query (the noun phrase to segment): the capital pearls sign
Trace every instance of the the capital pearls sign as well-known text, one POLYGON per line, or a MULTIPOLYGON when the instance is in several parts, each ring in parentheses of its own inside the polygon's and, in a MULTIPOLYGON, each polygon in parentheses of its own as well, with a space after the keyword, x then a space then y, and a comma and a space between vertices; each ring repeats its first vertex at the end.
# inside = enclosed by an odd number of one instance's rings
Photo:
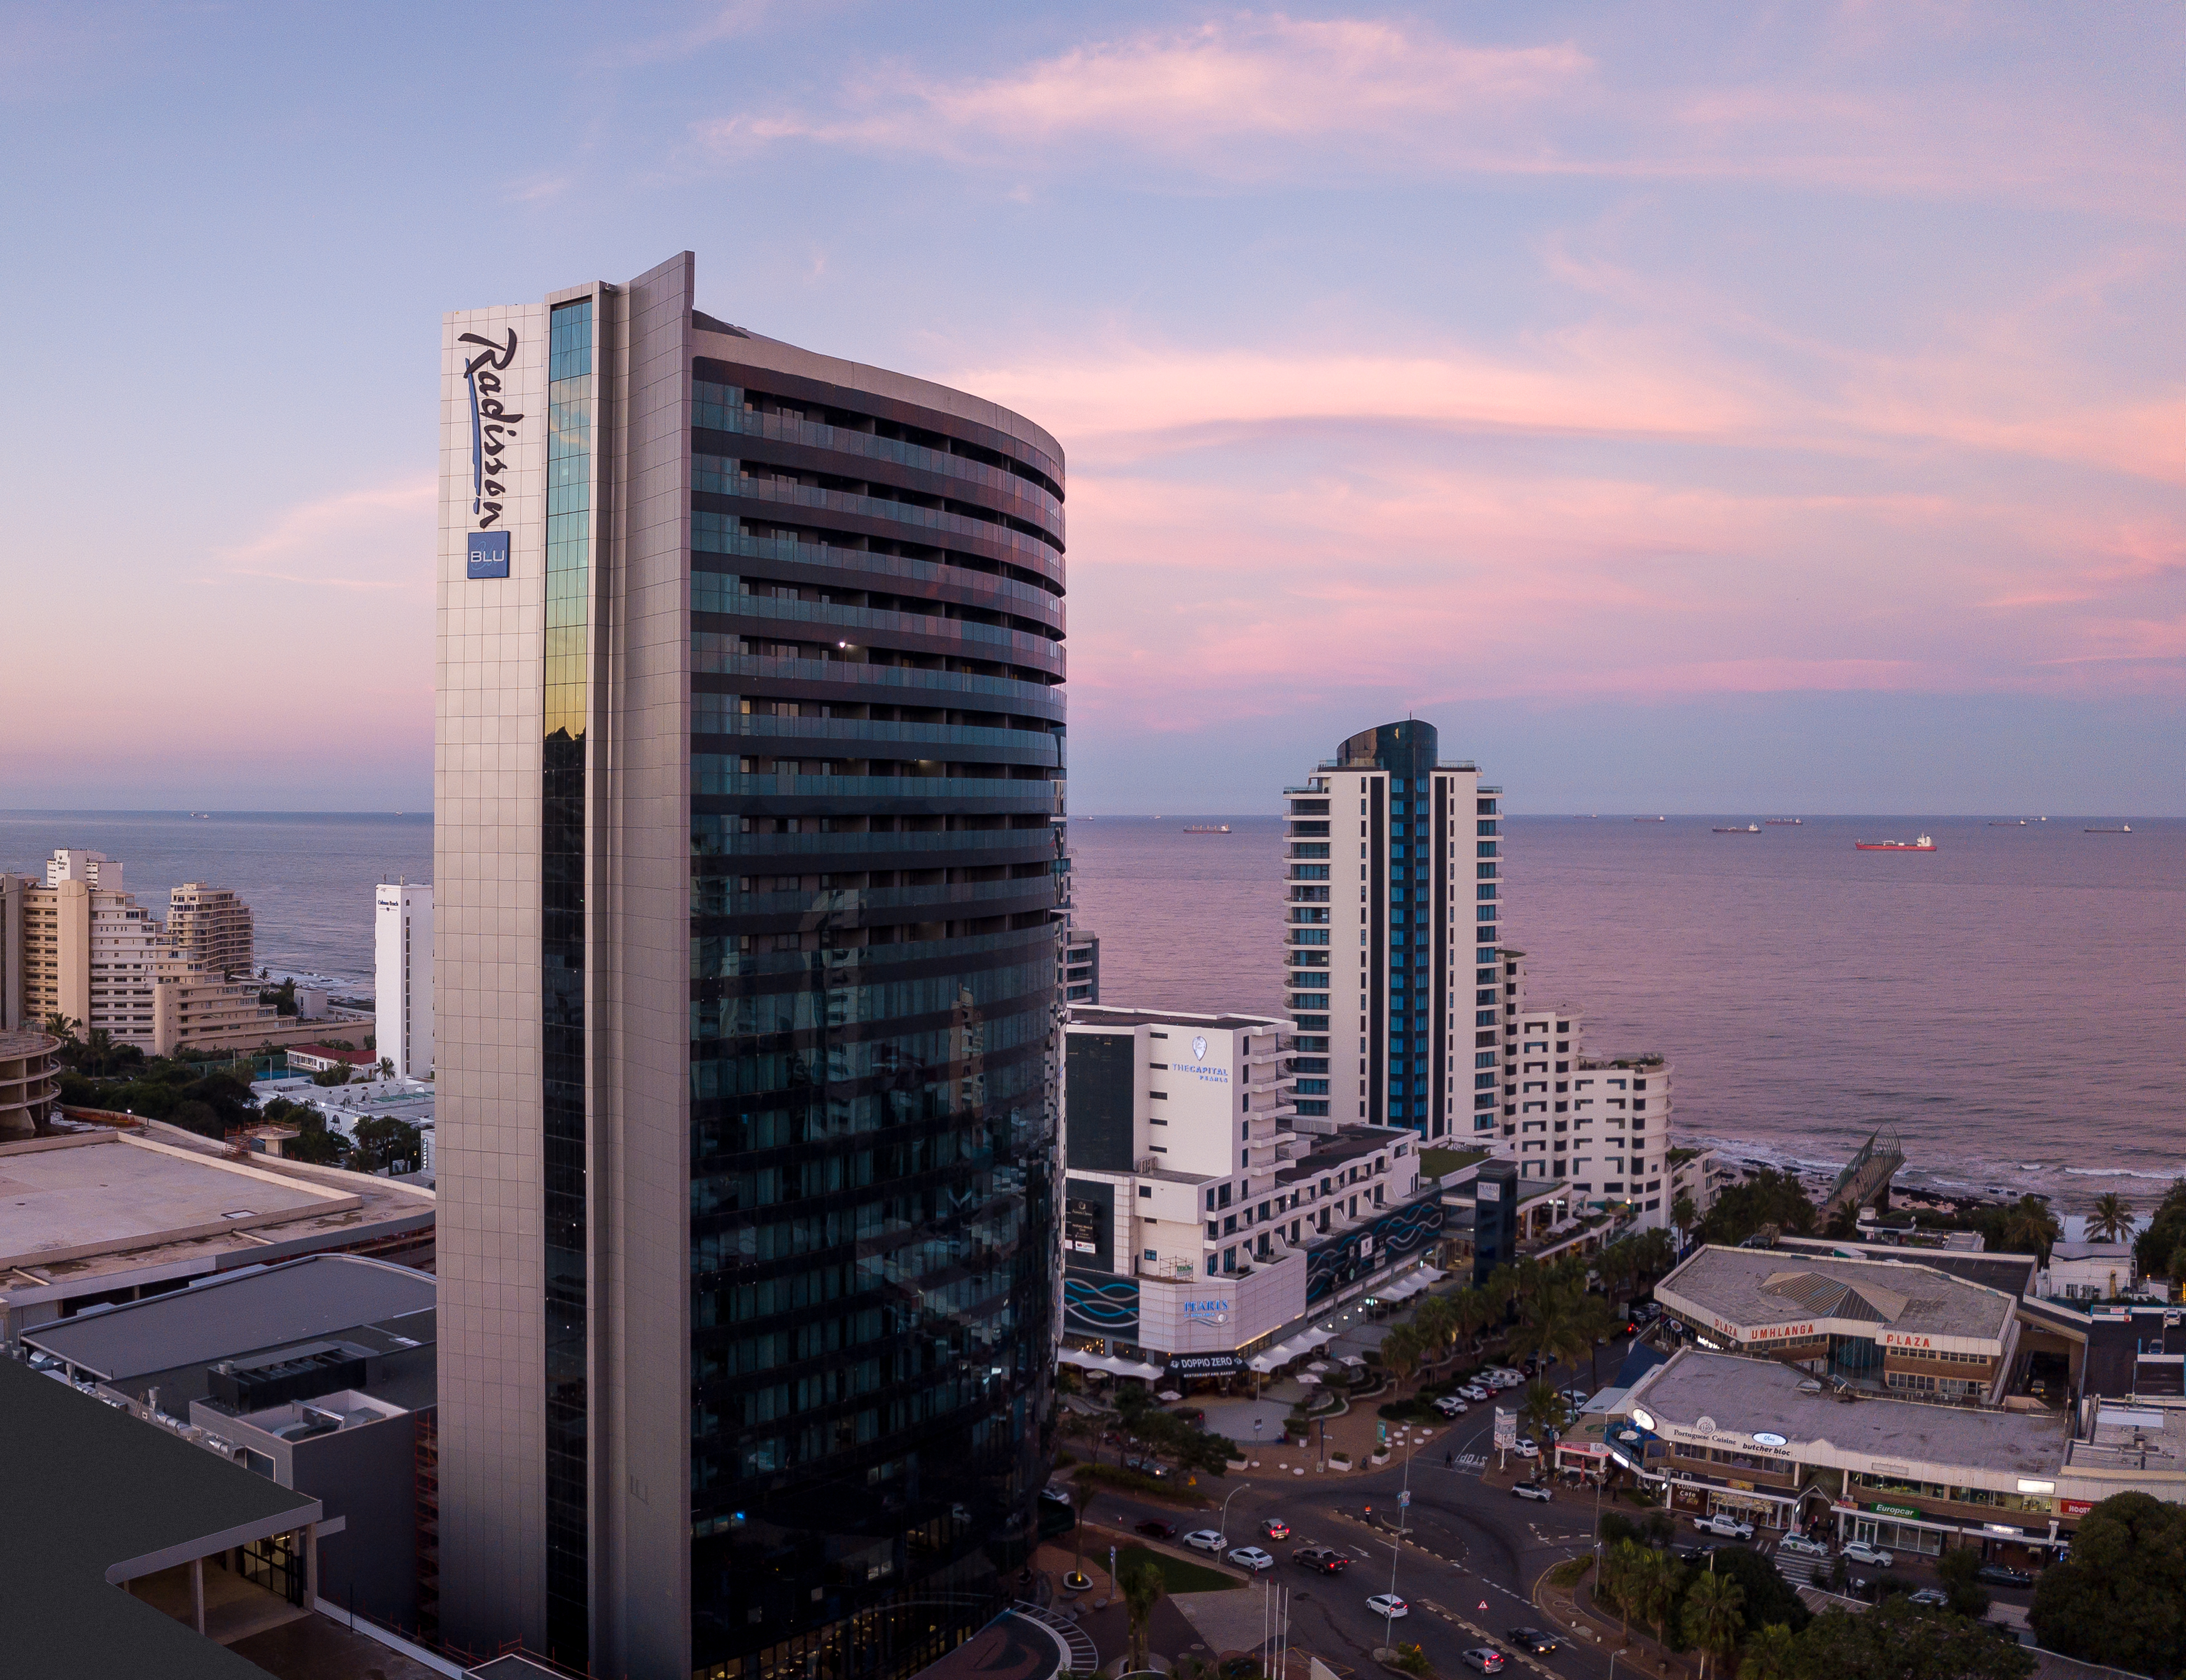
POLYGON ((468 579, 507 579, 510 574, 510 541, 507 529, 497 529, 503 510, 506 451, 516 440, 524 414, 507 412, 500 395, 503 388, 502 375, 508 370, 517 350, 518 335, 513 327, 507 329, 505 344, 469 332, 461 335, 457 343, 481 346, 479 353, 466 359, 464 372, 471 407, 474 479, 473 517, 478 527, 468 537, 467 574, 468 579))

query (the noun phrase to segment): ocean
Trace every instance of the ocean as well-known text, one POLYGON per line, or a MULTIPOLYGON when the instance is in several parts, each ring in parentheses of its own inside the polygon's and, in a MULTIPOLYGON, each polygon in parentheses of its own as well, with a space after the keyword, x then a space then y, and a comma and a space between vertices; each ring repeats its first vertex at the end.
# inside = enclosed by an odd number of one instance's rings
MULTIPOLYGON (((1505 818, 1505 938, 1526 949, 1537 991, 1586 1011, 1588 1045, 1597 1054, 1658 1050, 1674 1063, 1679 1139, 1716 1143, 1735 1158, 1834 1172, 1875 1127, 1895 1127, 1909 1161, 1899 1182, 1966 1194, 2049 1193, 2075 1212, 2110 1190, 2146 1209, 2186 1162, 2186 820, 2134 822, 2132 835, 2082 833, 2092 821, 2053 815, 2047 822, 1997 828, 1979 819, 1818 818, 1752 834, 1712 834, 1721 818, 1505 818), (1855 838, 1909 838, 1924 829, 1940 843, 1934 854, 1858 853, 1855 838)), ((124 860, 129 888, 162 915, 169 887, 193 878, 236 888, 253 907, 261 966, 330 980, 345 996, 368 996, 372 983, 371 888, 381 879, 431 878, 429 815, 0 813, 0 867, 38 876, 54 846, 93 848, 124 860)), ((1073 817, 1077 919, 1101 934, 1103 1000, 1171 1008, 1281 1012, 1282 837, 1277 817, 1073 817), (1230 835, 1185 836, 1185 822, 1229 822, 1230 835)))
MULTIPOLYGON (((1834 1173, 1878 1126, 1896 1128, 1908 1160, 1899 1183, 1972 1195, 2044 1191, 2073 1212, 2113 1190, 2145 1210, 2186 1164, 2186 821, 2134 822, 2130 836, 2082 832, 2095 818, 1993 827, 1982 819, 1806 818, 1799 826, 1718 836, 1713 826, 1753 818, 1505 818, 1504 938, 1526 950, 1535 994, 1584 1009, 1592 1052, 1661 1051, 1674 1064, 1678 1140, 1718 1144, 1734 1158, 1834 1173), (1855 839, 1910 839, 1924 831, 1939 843, 1936 854, 1860 853, 1855 839)), ((1103 1001, 1174 1008, 1281 1012, 1282 829, 1279 818, 1169 815, 1072 819, 1077 921, 1101 933, 1103 1001), (1230 835, 1184 835, 1185 822, 1230 824, 1230 835)))

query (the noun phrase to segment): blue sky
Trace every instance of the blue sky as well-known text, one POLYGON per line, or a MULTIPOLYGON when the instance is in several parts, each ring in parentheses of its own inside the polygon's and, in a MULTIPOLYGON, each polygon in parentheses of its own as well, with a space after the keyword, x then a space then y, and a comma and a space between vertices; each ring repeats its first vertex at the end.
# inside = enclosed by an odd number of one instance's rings
POLYGON ((1282 11, 1151 7, 807 4, 530 8, 507 17, 431 8, 8 7, 0 15, 10 533, 0 654, 0 806, 417 808, 429 794, 434 372, 440 311, 633 274, 690 247, 705 308, 768 334, 962 385, 1017 406, 1060 435, 1071 456, 1073 803, 1079 810, 1252 809, 1353 729, 1416 710, 1502 781, 1514 809, 2186 811, 2186 359, 2181 342, 2181 14, 2173 8, 1456 6, 1282 11))

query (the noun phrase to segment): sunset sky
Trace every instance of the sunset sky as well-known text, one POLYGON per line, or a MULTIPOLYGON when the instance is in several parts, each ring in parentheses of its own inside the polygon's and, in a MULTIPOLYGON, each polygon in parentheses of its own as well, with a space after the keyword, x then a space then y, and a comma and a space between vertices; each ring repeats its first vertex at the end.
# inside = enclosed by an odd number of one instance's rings
POLYGON ((0 618, 0 807, 419 809, 429 800, 437 349, 440 312, 634 273, 689 247, 703 308, 765 334, 961 386, 1024 412, 1068 451, 1073 807, 1083 812, 1256 811, 1354 729, 1415 712, 1504 785, 1515 810, 2186 813, 2186 14, 2172 5, 1455 6, 1281 12, 1161 5, 754 4, 328 8, 8 4, 0 10, 8 529, 0 618))

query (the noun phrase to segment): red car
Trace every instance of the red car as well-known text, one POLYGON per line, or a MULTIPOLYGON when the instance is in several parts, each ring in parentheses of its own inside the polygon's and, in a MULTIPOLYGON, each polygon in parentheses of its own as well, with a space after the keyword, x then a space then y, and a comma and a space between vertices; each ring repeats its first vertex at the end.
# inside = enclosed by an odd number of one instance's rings
POLYGON ((1174 1538, 1179 1532, 1175 1525, 1156 1519, 1147 1519, 1138 1523, 1135 1529, 1138 1533, 1159 1540, 1169 1540, 1174 1538))

